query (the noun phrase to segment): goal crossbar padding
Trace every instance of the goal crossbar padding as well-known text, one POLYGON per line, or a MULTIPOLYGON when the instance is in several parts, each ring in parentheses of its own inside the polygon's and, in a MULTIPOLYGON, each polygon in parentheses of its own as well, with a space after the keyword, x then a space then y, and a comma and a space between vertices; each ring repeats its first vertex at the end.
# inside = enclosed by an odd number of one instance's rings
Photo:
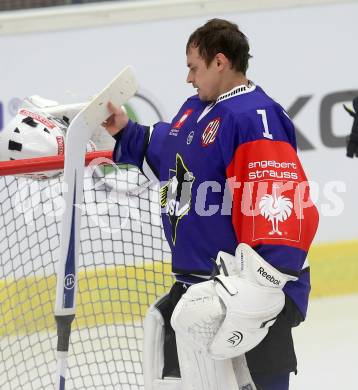
MULTIPOLYGON (((60 156, 52 156, 18 160, 4 161, 0 161, 0 176, 12 175, 16 175, 28 173, 32 173, 41 172, 45 170, 48 171, 60 169, 63 169, 64 165, 64 156, 62 155, 60 156)), ((97 151, 93 152, 86 153, 85 164, 87 167, 91 161, 97 158, 101 158, 112 159, 112 151, 97 151)))

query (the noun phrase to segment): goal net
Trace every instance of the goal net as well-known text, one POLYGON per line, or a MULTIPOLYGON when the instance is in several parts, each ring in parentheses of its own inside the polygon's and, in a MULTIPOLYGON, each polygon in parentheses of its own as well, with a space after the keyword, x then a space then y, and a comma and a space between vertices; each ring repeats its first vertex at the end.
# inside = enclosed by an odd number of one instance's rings
MULTIPOLYGON (((79 283, 76 314, 71 333, 66 389, 117 389, 130 390, 143 389, 142 360, 143 320, 148 306, 158 297, 168 290, 173 283, 170 265, 170 251, 163 234, 161 225, 159 196, 157 188, 148 186, 145 178, 134 167, 103 166, 94 170, 86 169, 84 184, 84 200, 82 205, 81 238, 79 261, 79 283)), ((44 180, 34 180, 22 175, 27 172, 59 169, 64 164, 60 157, 6 162, 0 163, 0 390, 25 390, 53 388, 56 369, 56 327, 53 314, 56 288, 56 271, 59 255, 59 231, 63 206, 61 194, 63 190, 62 176, 44 180)), ((87 161, 94 157, 109 157, 110 153, 96 152, 87 155, 87 161)))

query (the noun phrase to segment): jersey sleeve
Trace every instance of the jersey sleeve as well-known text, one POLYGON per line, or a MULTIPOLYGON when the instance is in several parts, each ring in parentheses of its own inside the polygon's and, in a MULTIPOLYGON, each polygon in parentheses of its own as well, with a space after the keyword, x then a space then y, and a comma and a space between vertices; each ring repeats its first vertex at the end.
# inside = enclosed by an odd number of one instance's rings
POLYGON ((158 122, 153 127, 150 132, 150 137, 148 145, 146 152, 143 166, 143 170, 147 177, 149 177, 153 180, 161 180, 160 174, 161 170, 161 167, 163 144, 167 134, 169 133, 170 128, 170 124, 166 122, 158 122))
POLYGON ((238 243, 243 242, 251 246, 267 261, 282 272, 299 277, 298 282, 288 282, 284 291, 294 299, 304 318, 307 309, 308 295, 310 290, 309 269, 306 259, 307 253, 317 230, 318 222, 318 212, 311 200, 309 184, 296 152, 293 134, 287 135, 291 131, 284 122, 280 123, 276 121, 275 133, 271 134, 271 139, 263 137, 262 126, 256 127, 255 123, 256 119, 250 120, 245 118, 242 124, 233 121, 228 125, 232 127, 230 132, 233 138, 230 145, 226 137, 221 146, 227 162, 226 175, 232 195, 232 221, 238 243))
POLYGON ((265 257, 271 264, 285 272, 296 274, 301 270, 307 253, 316 232, 318 220, 317 211, 310 198, 308 181, 295 151, 288 143, 280 141, 257 140, 242 144, 238 147, 232 160, 226 171, 228 179, 232 181, 231 186, 233 190, 233 205, 232 220, 238 240, 249 244, 253 247, 265 245, 276 246, 285 246, 302 252, 301 256, 293 256, 288 253, 284 256, 271 256, 267 253, 265 257))
POLYGON ((114 137, 116 141, 113 153, 113 161, 117 163, 130 164, 137 167, 150 179, 154 178, 159 179, 160 163, 160 152, 163 140, 163 136, 170 125, 165 122, 158 122, 152 127, 139 124, 130 120, 125 128, 118 134, 114 137))
POLYGON ((181 126, 180 118, 182 121, 186 113, 193 110, 188 109, 187 105, 198 104, 200 101, 197 96, 192 96, 185 101, 178 113, 173 119, 172 123, 168 123, 163 121, 157 123, 153 126, 145 126, 137 123, 130 120, 125 128, 115 136, 116 142, 113 154, 113 161, 117 163, 129 164, 134 165, 139 168, 146 177, 153 181, 161 180, 160 175, 161 169, 161 163, 163 152, 163 144, 172 126, 181 126))

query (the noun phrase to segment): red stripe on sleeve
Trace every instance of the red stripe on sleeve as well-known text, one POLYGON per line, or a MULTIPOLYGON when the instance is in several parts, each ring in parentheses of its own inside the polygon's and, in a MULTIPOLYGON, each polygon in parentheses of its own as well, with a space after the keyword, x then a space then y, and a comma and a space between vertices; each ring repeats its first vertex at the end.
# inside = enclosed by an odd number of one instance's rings
POLYGON ((280 141, 258 140, 240 145, 237 149, 233 158, 226 171, 233 195, 232 219, 238 242, 244 242, 254 247, 261 244, 275 244, 293 246, 308 251, 317 229, 318 223, 318 212, 310 198, 308 181, 295 151, 290 144, 280 141))

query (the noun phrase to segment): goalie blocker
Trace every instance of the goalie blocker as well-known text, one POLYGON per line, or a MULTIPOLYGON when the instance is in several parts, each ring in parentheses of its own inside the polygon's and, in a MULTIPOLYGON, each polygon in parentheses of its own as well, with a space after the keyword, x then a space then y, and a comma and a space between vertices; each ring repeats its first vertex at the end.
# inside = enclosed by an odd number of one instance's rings
POLYGON ((281 368, 284 361, 287 366, 287 372, 296 365, 296 361, 290 329, 301 321, 301 317, 291 300, 284 295, 282 289, 286 282, 297 278, 282 273, 270 265, 250 247, 245 244, 239 244, 235 256, 220 251, 217 260, 221 273, 212 280, 191 286, 187 289, 180 283, 176 283, 168 296, 164 297, 150 308, 145 323, 144 370, 146 389, 156 389, 171 383, 170 389, 188 388, 199 389, 212 388, 239 389, 243 388, 255 389, 255 377, 275 372, 275 364, 281 368), (172 378, 179 374, 173 369, 178 354, 183 387, 172 378), (172 311, 171 324, 175 330, 178 352, 176 348, 173 330, 168 323, 172 311), (259 371, 263 367, 267 368, 267 372, 259 371), (189 385, 192 381, 197 382, 195 386, 189 385), (166 376, 172 376, 168 383, 166 376), (206 374, 200 376, 198 372, 206 374), (249 373, 253 374, 253 381, 249 373), (168 371, 170 364, 172 368, 168 371))

